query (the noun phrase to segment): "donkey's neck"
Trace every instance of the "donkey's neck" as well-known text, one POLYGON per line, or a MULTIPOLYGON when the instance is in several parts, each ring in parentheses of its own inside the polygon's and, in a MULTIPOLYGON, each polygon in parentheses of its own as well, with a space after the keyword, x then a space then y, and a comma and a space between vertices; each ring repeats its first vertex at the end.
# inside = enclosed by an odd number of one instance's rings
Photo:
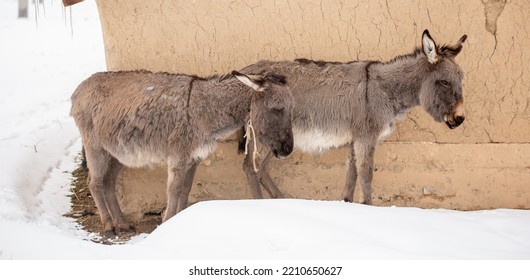
POLYGON ((213 133, 214 138, 223 139, 228 137, 237 130, 243 127, 250 112, 251 102, 254 93, 252 89, 244 85, 235 78, 219 82, 205 81, 203 85, 197 83, 196 88, 203 92, 208 92, 206 96, 199 96, 194 102, 207 102, 206 106, 200 106, 208 108, 208 114, 204 113, 201 118, 206 118, 204 122, 213 133))
POLYGON ((372 82, 376 82, 379 89, 383 91, 387 98, 388 105, 393 109, 394 116, 403 115, 416 106, 420 105, 420 100, 419 96, 426 71, 429 71, 427 62, 423 54, 417 52, 407 55, 398 57, 386 63, 380 63, 372 65, 369 69, 369 75, 372 82))

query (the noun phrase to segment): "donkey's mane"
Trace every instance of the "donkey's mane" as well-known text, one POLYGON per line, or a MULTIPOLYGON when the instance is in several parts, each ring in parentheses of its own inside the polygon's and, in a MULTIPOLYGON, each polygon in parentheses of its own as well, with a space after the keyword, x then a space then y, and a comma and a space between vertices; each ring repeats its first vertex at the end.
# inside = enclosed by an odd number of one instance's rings
MULTIPOLYGON (((411 53, 399 55, 386 62, 377 61, 373 60, 358 60, 343 62, 334 61, 312 60, 304 58, 298 58, 293 61, 303 64, 314 64, 320 67, 323 67, 331 65, 344 65, 359 62, 365 62, 371 64, 377 63, 388 64, 394 63, 394 62, 411 58, 415 58, 423 53, 422 49, 418 47, 411 53)), ((444 45, 440 49, 441 51, 445 50, 449 50, 452 48, 444 45)))
POLYGON ((320 67, 323 67, 329 65, 347 64, 352 63, 357 61, 342 62, 334 61, 313 60, 312 60, 304 58, 298 58, 293 61, 303 64, 314 64, 320 67))
POLYGON ((413 52, 408 54, 399 55, 393 58, 387 62, 384 62, 384 64, 389 64, 393 63, 397 61, 405 60, 413 58, 417 58, 419 54, 420 55, 423 54, 423 50, 422 49, 418 47, 419 48, 415 48, 413 52))
POLYGON ((314 60, 307 59, 303 58, 298 58, 293 61, 298 62, 302 64, 314 64, 320 67, 325 67, 331 65, 345 65, 353 63, 362 62, 368 63, 371 64, 377 63, 381 63, 380 61, 368 60, 349 61, 345 62, 332 61, 314 60))
POLYGON ((220 75, 216 74, 204 77, 195 76, 191 76, 195 79, 202 80, 214 80, 218 82, 220 82, 234 77, 231 73, 227 73, 227 74, 220 75))
POLYGON ((287 80, 286 76, 280 74, 268 72, 262 74, 264 79, 265 80, 273 84, 281 85, 285 85, 287 84, 287 80))
MULTIPOLYGON (((135 70, 127 70, 111 71, 103 72, 104 74, 119 73, 131 73, 152 74, 168 76, 185 76, 190 78, 194 81, 213 81, 220 82, 236 77, 231 73, 224 74, 222 75, 216 74, 202 77, 202 76, 186 74, 182 73, 173 73, 162 71, 155 72, 153 71, 142 69, 135 70)), ((270 72, 264 71, 258 74, 263 75, 263 80, 273 84, 282 85, 287 85, 287 80, 286 76, 270 72)))
POLYGON ((216 74, 208 76, 200 76, 191 74, 179 73, 172 73, 164 71, 153 71, 142 69, 139 69, 135 70, 125 70, 111 71, 103 72, 107 74, 116 73, 133 73, 148 74, 152 74, 168 76, 185 76, 190 78, 194 80, 204 81, 213 80, 220 82, 230 78, 235 77, 230 73, 229 73, 221 75, 216 74))

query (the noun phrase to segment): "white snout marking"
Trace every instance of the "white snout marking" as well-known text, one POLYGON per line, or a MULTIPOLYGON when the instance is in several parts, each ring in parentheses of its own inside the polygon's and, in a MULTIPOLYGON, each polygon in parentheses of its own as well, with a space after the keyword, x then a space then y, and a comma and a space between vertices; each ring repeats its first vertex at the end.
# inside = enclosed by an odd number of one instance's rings
POLYGON ((454 116, 462 116, 462 118, 465 114, 465 110, 464 106, 462 102, 458 103, 454 110, 454 116))

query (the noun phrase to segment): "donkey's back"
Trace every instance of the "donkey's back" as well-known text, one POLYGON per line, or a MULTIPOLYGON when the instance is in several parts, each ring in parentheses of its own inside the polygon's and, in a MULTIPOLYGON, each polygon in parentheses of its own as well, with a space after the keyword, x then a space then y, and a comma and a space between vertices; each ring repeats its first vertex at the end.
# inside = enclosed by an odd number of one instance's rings
POLYGON ((273 71, 287 77, 296 103, 293 116, 293 132, 295 136, 295 148, 305 152, 319 152, 344 146, 352 142, 354 132, 362 131, 365 117, 368 113, 365 105, 366 69, 370 62, 364 61, 357 61, 346 63, 315 61, 304 59, 298 59, 294 61, 268 61, 264 60, 244 68, 241 72, 248 73, 259 73, 265 71, 273 71))
POLYGON ((194 78, 190 76, 138 71, 130 72, 108 72, 96 73, 81 83, 72 96, 72 103, 71 114, 77 123, 83 138, 84 145, 99 146, 127 165, 133 167, 160 163, 164 162, 168 152, 168 138, 173 130, 186 120, 185 110, 187 103, 190 83, 194 78))

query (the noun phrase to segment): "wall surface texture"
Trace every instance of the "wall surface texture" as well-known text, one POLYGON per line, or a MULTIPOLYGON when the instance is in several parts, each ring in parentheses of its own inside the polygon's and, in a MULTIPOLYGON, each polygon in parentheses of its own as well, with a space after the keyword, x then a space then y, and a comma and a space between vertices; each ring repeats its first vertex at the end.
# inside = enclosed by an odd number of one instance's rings
MULTIPOLYGON (((530 2, 523 0, 505 1, 495 0, 453 1, 351 1, 327 0, 229 1, 127 0, 109 1, 97 0, 103 30, 108 70, 144 69, 205 75, 219 74, 238 69, 262 59, 283 60, 303 57, 318 60, 348 61, 355 60, 388 60, 397 55, 409 53, 421 43, 421 32, 427 28, 438 44, 454 43, 465 33, 469 37, 457 61, 465 73, 464 88, 466 120, 462 126, 451 131, 418 108, 411 111, 394 132, 376 151, 373 198, 376 205, 398 205, 460 209, 517 208, 530 208, 530 53, 530 2)), ((327 199, 336 200, 340 198, 346 172, 346 150, 341 149, 317 155, 296 153, 287 160, 274 162, 273 175, 282 191, 294 198, 327 199)), ((189 202, 212 199, 234 199, 251 198, 241 167, 243 157, 236 155, 236 143, 230 142, 220 146, 216 152, 199 167, 189 202)), ((166 171, 161 168, 156 170, 140 169, 127 169, 120 178, 121 203, 127 213, 137 218, 144 211, 159 211, 164 208, 166 171)))

